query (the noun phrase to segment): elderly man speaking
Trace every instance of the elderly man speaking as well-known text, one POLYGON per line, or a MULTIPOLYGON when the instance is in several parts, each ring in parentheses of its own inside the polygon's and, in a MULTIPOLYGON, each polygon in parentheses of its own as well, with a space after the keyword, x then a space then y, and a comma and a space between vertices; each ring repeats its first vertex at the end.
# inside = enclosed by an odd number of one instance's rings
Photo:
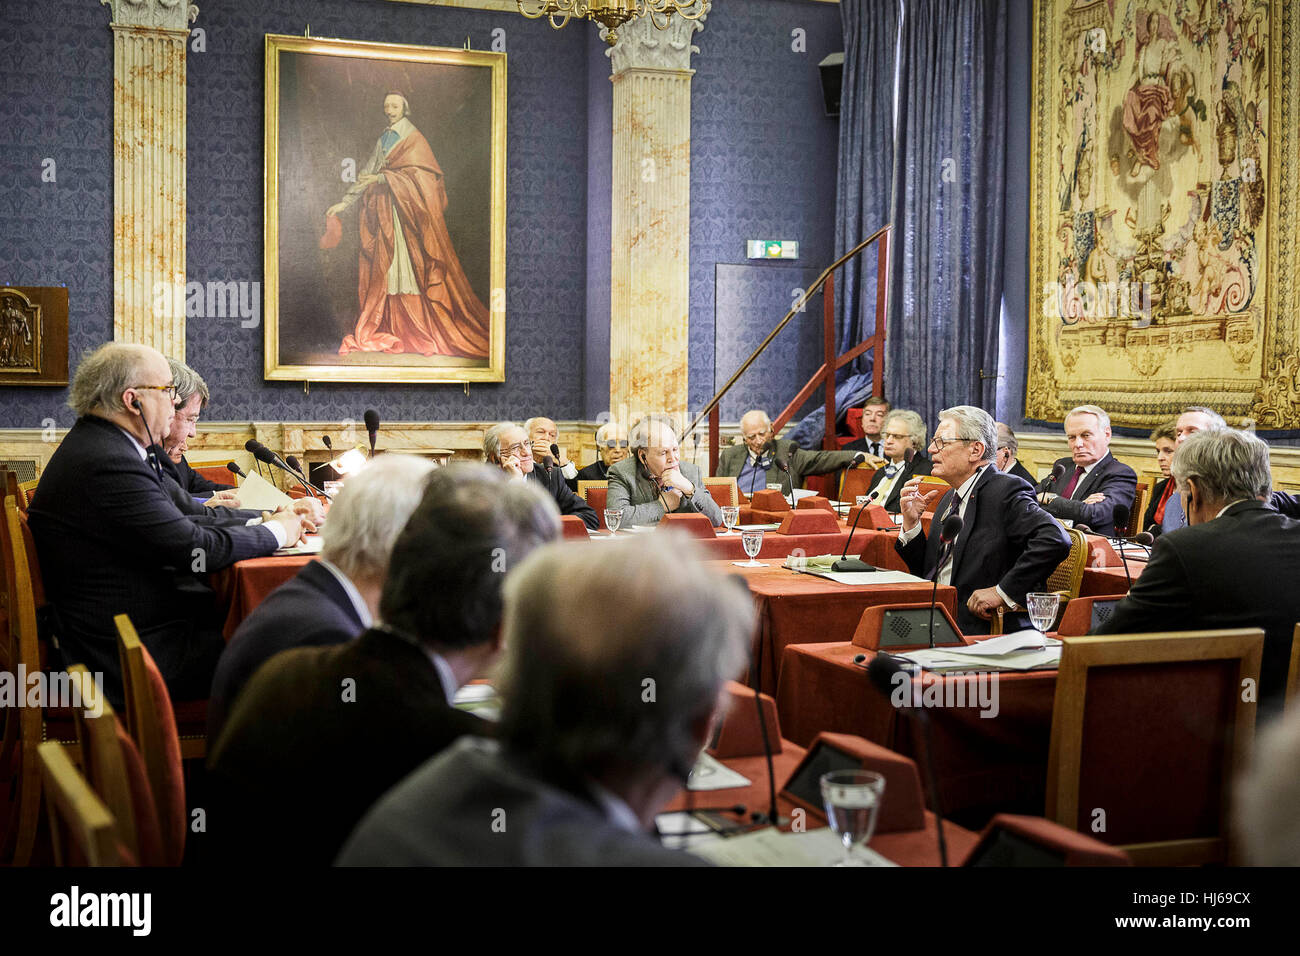
POLYGON ((721 510, 705 487, 702 475, 697 467, 681 460, 678 440, 672 426, 653 416, 635 423, 630 440, 632 456, 610 468, 607 507, 623 511, 624 526, 656 524, 668 513, 702 512, 716 527, 722 524, 721 510))
POLYGON ((802 449, 793 441, 776 439, 773 434, 772 423, 767 413, 761 410, 751 410, 743 416, 740 423, 744 444, 724 449, 719 458, 717 475, 737 477, 737 487, 748 496, 770 484, 780 484, 784 494, 790 495, 792 484, 797 488, 802 482, 803 476, 827 474, 865 461, 867 456, 864 452, 842 451, 810 451, 802 449))

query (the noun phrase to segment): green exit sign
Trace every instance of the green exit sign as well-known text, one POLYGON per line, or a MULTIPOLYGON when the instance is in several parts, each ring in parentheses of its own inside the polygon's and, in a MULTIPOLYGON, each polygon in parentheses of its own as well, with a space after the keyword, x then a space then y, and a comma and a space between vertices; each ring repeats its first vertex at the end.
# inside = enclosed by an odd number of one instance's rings
POLYGON ((747 240, 747 259, 798 259, 798 242, 791 240, 747 240))

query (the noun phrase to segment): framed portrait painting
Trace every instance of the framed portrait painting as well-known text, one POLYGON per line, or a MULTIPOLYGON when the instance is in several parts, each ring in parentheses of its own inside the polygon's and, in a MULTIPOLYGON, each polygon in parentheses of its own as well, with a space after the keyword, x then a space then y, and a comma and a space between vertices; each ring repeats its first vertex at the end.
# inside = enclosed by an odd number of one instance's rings
POLYGON ((506 63, 503 53, 268 35, 265 48, 265 378, 308 382, 498 382, 504 380, 506 63))

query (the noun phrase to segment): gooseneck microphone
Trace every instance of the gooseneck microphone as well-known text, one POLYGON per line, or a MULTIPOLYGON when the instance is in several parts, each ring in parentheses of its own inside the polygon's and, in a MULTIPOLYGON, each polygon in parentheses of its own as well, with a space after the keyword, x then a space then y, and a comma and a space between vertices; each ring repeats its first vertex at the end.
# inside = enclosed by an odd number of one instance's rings
POLYGON ((225 468, 232 474, 241 478, 247 478, 246 474, 235 461, 228 461, 225 468))
POLYGON ((832 564, 832 571, 841 572, 872 572, 880 569, 865 563, 859 559, 847 559, 847 553, 857 526, 863 515, 867 512, 869 507, 879 496, 879 490, 872 492, 867 496, 867 500, 856 515, 840 559, 832 564))
POLYGON ((329 435, 322 435, 321 440, 323 444, 326 449, 332 452, 333 451, 332 442, 329 435))
POLYGON ((1035 495, 1040 495, 1046 492, 1047 488, 1059 480, 1064 475, 1065 467, 1062 463, 1056 462, 1050 474, 1040 482, 1035 495))
POLYGON ((323 493, 312 484, 306 480, 305 471, 301 466, 299 460, 293 455, 289 455, 284 459, 298 479, 299 484, 310 494, 314 493, 319 494, 323 493))
POLYGON ((331 497, 314 486, 285 462, 265 445, 255 439, 249 439, 245 445, 245 449, 251 453, 257 461, 279 468, 319 496, 329 499, 331 497))
MULTIPOLYGON (((942 559, 945 546, 949 544, 955 539, 962 529, 963 521, 960 515, 955 512, 946 517, 940 528, 940 540, 938 554, 942 559)), ((937 563, 934 572, 929 617, 929 648, 934 649, 934 615, 937 598, 937 588, 940 569, 940 564, 937 563)))
POLYGON ((1121 560, 1125 573, 1128 590, 1132 589, 1132 582, 1129 570, 1124 545, 1124 538, 1118 534, 1119 529, 1127 526, 1131 514, 1130 508, 1121 503, 1117 503, 1112 510, 1113 522, 1111 539, 1119 548, 1121 560))
POLYGON ((363 415, 363 418, 367 431, 370 449, 370 456, 372 459, 375 451, 378 430, 380 421, 378 413, 373 409, 366 409, 363 415))
MULTIPOLYGON (((935 815, 941 866, 948 867, 948 861, 942 811, 932 760, 932 744, 930 722, 925 710, 909 706, 911 695, 903 695, 904 704, 897 709, 920 723, 924 738, 924 765, 931 803, 935 815)), ((895 687, 901 682, 900 673, 910 683, 912 674, 897 657, 886 653, 877 652, 867 668, 868 681, 892 704, 895 687)))
POLYGON ((789 458, 784 458, 776 457, 774 463, 777 469, 786 475, 789 480, 791 490, 790 493, 790 501, 791 509, 795 510, 794 479, 790 467, 790 462, 789 458))

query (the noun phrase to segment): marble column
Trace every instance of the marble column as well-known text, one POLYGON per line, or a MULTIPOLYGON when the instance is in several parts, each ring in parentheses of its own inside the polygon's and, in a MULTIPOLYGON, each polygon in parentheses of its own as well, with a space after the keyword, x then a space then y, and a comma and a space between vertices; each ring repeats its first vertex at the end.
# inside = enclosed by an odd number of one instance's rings
POLYGON ((690 138, 691 53, 700 51, 690 41, 704 23, 673 17, 667 30, 657 30, 645 16, 618 29, 619 42, 607 52, 613 66, 613 128, 612 139, 610 399, 612 415, 631 420, 646 412, 661 411, 680 416, 686 412, 689 314, 690 138))
POLYGON ((114 339, 151 345, 170 357, 185 360, 186 86, 186 53, 190 24, 198 9, 184 0, 100 0, 111 5, 114 46, 114 339))

